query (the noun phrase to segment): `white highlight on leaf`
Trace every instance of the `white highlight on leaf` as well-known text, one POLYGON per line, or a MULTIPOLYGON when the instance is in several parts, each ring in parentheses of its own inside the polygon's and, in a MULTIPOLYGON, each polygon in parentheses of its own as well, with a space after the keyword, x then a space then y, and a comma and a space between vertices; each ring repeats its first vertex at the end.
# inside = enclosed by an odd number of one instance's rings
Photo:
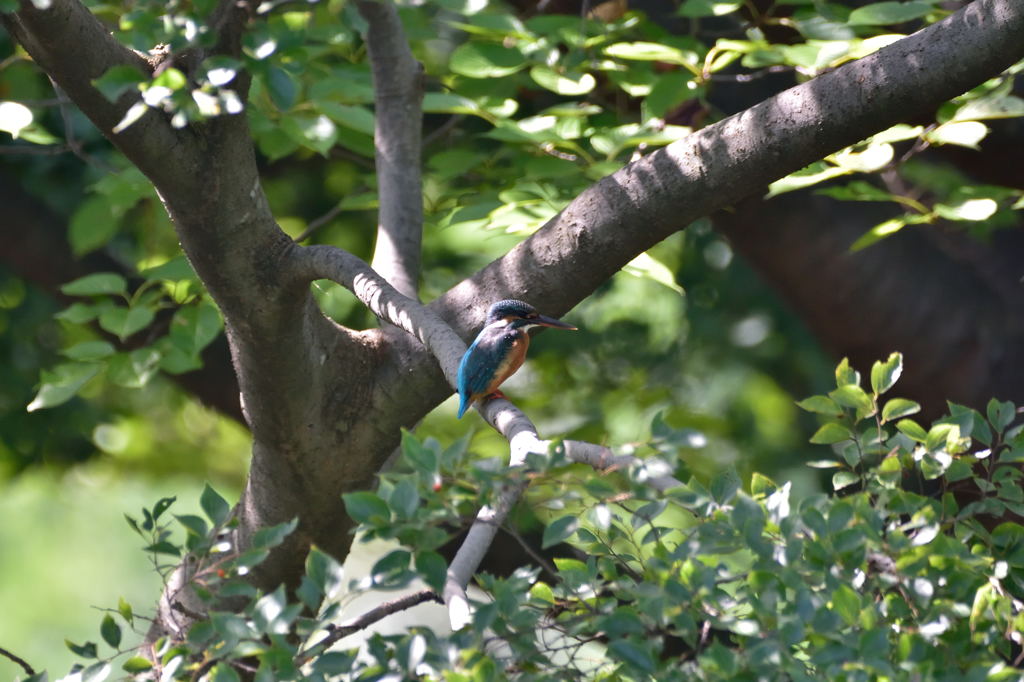
POLYGON ((21 131, 32 123, 33 119, 33 113, 29 108, 17 102, 9 101, 0 102, 0 129, 9 133, 17 139, 21 131))

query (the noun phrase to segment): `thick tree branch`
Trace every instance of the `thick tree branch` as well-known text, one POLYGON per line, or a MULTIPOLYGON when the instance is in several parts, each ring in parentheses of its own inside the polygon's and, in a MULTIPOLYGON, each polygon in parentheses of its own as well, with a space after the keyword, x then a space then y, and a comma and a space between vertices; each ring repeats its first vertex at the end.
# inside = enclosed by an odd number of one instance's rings
POLYGON ((422 67, 411 53, 395 7, 391 0, 361 0, 356 4, 369 25, 366 37, 375 85, 375 154, 379 201, 378 229, 372 267, 400 292, 411 298, 417 298, 423 219, 421 172, 422 99, 423 95, 422 67))
POLYGON ((978 0, 960 11, 865 58, 839 67, 640 159, 590 187, 544 227, 501 258, 453 288, 434 305, 451 323, 468 307, 477 312, 459 323, 471 326, 479 323, 487 302, 497 296, 511 296, 529 301, 542 301, 552 314, 564 313, 635 256, 696 219, 752 195, 761 194, 768 184, 825 156, 908 119, 933 112, 940 104, 991 78, 1024 57, 1024 4, 1013 0, 978 0))
POLYGON ((112 103, 92 85, 92 81, 100 77, 112 66, 128 65, 147 75, 152 71, 150 63, 141 55, 120 44, 103 24, 78 0, 54 0, 48 9, 39 9, 27 0, 23 0, 17 14, 0 14, 3 25, 105 136, 115 143, 141 170, 158 183, 167 181, 177 164, 167 164, 167 154, 172 150, 181 155, 177 160, 182 165, 198 160, 187 156, 191 146, 182 143, 192 135, 187 129, 174 130, 164 114, 151 110, 132 125, 115 135, 111 130, 120 122, 128 108, 138 99, 138 94, 122 96, 116 103, 112 103))

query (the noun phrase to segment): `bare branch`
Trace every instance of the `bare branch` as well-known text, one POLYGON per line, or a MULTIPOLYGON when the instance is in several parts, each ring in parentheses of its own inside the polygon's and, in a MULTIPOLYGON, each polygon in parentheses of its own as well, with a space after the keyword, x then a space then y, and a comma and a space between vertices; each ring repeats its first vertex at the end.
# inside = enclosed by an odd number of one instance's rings
POLYGON ((21 667, 25 671, 27 675, 31 676, 35 674, 35 671, 29 663, 20 657, 4 648, 0 647, 0 655, 2 655, 21 667))
POLYGON ((422 67, 411 53, 394 4, 389 0, 361 0, 356 4, 369 25, 366 38, 372 68, 375 91, 375 151, 379 198, 378 233, 371 266, 401 293, 411 298, 417 298, 423 219, 421 171, 422 100, 423 94, 422 67))
POLYGON ((331 625, 327 628, 328 635, 314 644, 305 652, 299 655, 297 663, 301 666, 340 640, 372 625, 386 617, 429 601, 441 602, 436 592, 429 589, 425 589, 383 603, 353 619, 341 625, 331 625))
MULTIPOLYGON (((643 460, 630 455, 616 455, 608 448, 587 442, 567 440, 564 444, 566 455, 571 461, 588 465, 598 471, 620 469, 640 464, 643 460)), ((671 476, 664 475, 649 478, 643 482, 658 492, 664 493, 674 488, 684 485, 681 481, 671 476)))

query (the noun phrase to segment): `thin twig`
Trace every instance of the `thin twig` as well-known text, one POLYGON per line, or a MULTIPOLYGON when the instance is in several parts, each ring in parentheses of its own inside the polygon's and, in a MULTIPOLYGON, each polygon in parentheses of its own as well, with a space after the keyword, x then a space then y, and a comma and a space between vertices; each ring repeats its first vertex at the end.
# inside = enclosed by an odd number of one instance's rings
POLYGON ((433 142, 442 137, 446 134, 466 117, 464 114, 456 114, 450 116, 444 123, 424 137, 422 144, 423 148, 430 146, 433 142))
POLYGON ((335 217, 343 211, 343 205, 340 201, 335 205, 329 211, 310 222, 305 230, 293 240, 297 243, 300 243, 308 238, 321 227, 331 221, 335 217))
POLYGON ((331 625, 327 627, 328 635, 297 657, 298 664, 302 665, 337 642, 354 633, 364 629, 386 617, 429 601, 441 603, 441 599, 434 590, 425 589, 383 603, 368 611, 344 625, 331 625))
POLYGON ((4 648, 0 647, 0 654, 6 657, 21 667, 25 671, 27 675, 34 675, 35 671, 29 663, 15 654, 4 648))
POLYGON ((501 526, 502 530, 516 541, 527 554, 546 572, 557 581, 561 580, 555 567, 533 547, 511 526, 506 524, 501 526))
POLYGON ((743 74, 709 74, 708 80, 719 82, 734 82, 745 83, 757 80, 771 74, 792 72, 794 68, 790 66, 776 65, 763 68, 759 70, 743 74))

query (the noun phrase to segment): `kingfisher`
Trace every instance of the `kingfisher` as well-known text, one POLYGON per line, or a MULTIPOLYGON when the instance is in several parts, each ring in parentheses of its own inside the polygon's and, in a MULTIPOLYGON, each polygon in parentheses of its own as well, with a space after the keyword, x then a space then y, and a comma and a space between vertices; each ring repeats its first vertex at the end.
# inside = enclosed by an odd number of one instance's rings
POLYGON ((507 299, 495 303, 489 308, 485 325, 462 358, 458 372, 457 383, 460 402, 458 418, 477 400, 490 397, 504 397, 497 387, 517 371, 524 361, 530 340, 528 330, 533 327, 549 327, 573 330, 577 328, 560 320, 540 315, 534 307, 522 301, 507 299))

